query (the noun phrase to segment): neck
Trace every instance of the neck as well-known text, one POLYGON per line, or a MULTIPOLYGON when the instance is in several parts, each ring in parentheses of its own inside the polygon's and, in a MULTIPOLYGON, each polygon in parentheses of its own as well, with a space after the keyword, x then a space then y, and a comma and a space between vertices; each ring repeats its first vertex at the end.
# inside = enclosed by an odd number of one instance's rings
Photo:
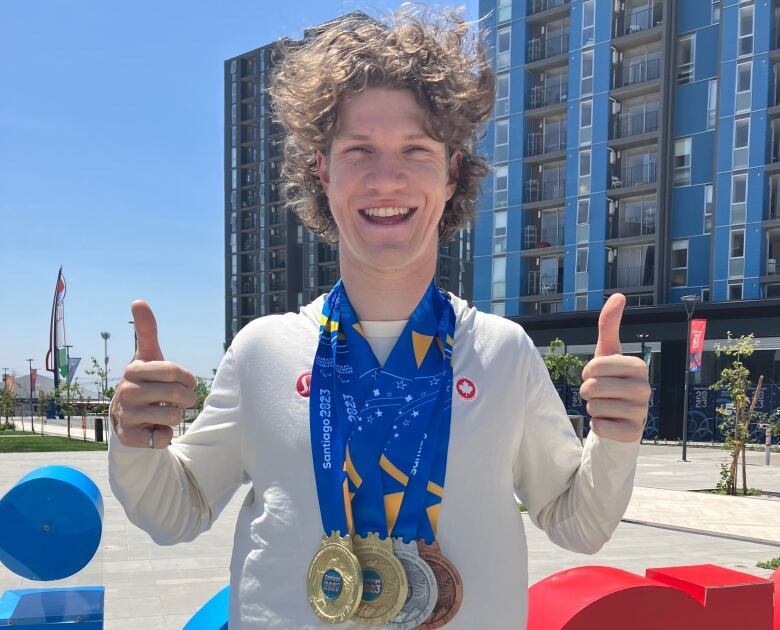
POLYGON ((360 320, 371 321, 384 321, 407 320, 420 302, 434 275, 436 267, 436 258, 409 270, 388 272, 372 269, 360 269, 348 263, 344 256, 340 256, 341 276, 351 304, 360 320))

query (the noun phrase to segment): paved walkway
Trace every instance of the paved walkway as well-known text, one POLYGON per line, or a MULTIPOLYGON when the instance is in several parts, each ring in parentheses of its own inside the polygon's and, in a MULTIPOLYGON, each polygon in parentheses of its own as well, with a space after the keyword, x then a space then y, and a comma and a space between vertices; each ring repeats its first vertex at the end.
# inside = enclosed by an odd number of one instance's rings
MULTIPOLYGON (((643 574, 646 568, 689 564, 714 563, 768 578, 771 572, 755 567, 756 562, 780 556, 780 501, 755 498, 731 498, 688 491, 714 487, 719 477, 719 463, 727 457, 723 451, 693 448, 688 451, 689 462, 680 462, 680 447, 642 446, 634 496, 626 516, 632 522, 621 523, 611 541, 594 556, 585 556, 557 548, 525 517, 529 554, 529 576, 531 584, 557 571, 586 564, 608 565, 643 574)), ((72 465, 93 477, 104 496, 103 542, 95 558, 86 569, 63 584, 106 585, 106 630, 134 630, 179 629, 206 600, 228 583, 228 569, 236 518, 249 486, 240 489, 211 529, 193 542, 169 547, 156 546, 146 534, 129 523, 108 485, 105 453, 100 452, 3 454, 0 469, 0 497, 29 470, 48 464, 72 465)), ((773 454, 773 466, 764 466, 762 453, 750 457, 748 484, 780 494, 780 454, 773 454)), ((40 587, 16 576, 0 565, 0 592, 13 588, 40 587)))

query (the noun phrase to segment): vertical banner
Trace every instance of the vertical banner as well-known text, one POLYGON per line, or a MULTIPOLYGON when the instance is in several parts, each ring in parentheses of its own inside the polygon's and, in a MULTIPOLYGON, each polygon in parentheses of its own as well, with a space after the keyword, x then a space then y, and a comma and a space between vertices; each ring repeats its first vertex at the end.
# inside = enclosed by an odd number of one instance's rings
POLYGON ((8 374, 5 377, 5 385, 6 391, 13 395, 15 390, 15 383, 16 377, 12 375, 8 374))
POLYGON ((68 384, 70 384, 74 377, 81 359, 80 357, 68 357, 67 380, 68 384))
POLYGON ((702 355, 707 321, 704 319, 693 319, 691 322, 690 345, 689 368, 691 372, 701 372, 702 355))
POLYGON ((30 390, 31 394, 35 391, 36 387, 37 373, 38 369, 31 369, 30 376, 30 390))

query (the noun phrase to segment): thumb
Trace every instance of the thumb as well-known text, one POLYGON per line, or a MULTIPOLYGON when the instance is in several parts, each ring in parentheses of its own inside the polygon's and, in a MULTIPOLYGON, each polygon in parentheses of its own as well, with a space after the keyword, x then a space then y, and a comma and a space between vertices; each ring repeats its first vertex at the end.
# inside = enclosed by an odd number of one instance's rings
POLYGON ((131 310, 133 317, 137 338, 137 346, 135 358, 142 361, 159 361, 164 359, 158 341, 156 320, 150 306, 145 302, 141 300, 136 300, 131 305, 131 310))
POLYGON ((598 324, 599 334, 595 352, 595 357, 621 354, 620 332, 619 330, 626 299, 622 294, 613 294, 606 302, 601 311, 598 324))

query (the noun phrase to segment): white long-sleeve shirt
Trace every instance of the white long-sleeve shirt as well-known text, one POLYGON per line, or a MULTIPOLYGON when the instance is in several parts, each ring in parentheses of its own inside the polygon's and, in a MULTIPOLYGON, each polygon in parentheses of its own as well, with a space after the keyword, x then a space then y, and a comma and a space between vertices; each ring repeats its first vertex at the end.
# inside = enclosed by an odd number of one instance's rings
MULTIPOLYGON (((294 313, 257 319, 240 331, 223 359, 202 413, 187 433, 165 450, 126 447, 112 434, 109 451, 109 474, 112 489, 132 522, 147 531, 157 543, 167 545, 190 540, 209 528, 241 483, 251 481, 253 486, 238 515, 231 566, 230 630, 254 628, 297 630, 328 627, 313 614, 307 601, 306 573, 323 533, 314 478, 309 431, 309 399, 298 394, 295 381, 313 365, 323 298, 294 313)), ((516 496, 527 506, 529 517, 563 548, 589 553, 597 551, 612 534, 630 500, 639 442, 628 444, 600 438, 592 432, 581 447, 539 354, 521 327, 503 318, 480 312, 453 296, 456 320, 452 419, 444 498, 439 517, 438 539, 444 554, 456 565, 463 579, 463 603, 459 612, 445 627, 449 630, 524 628, 527 615, 527 548, 516 496), (464 376, 476 387, 476 396, 463 397, 455 385, 464 376)), ((358 625, 348 621, 342 627, 355 629, 358 625)))

